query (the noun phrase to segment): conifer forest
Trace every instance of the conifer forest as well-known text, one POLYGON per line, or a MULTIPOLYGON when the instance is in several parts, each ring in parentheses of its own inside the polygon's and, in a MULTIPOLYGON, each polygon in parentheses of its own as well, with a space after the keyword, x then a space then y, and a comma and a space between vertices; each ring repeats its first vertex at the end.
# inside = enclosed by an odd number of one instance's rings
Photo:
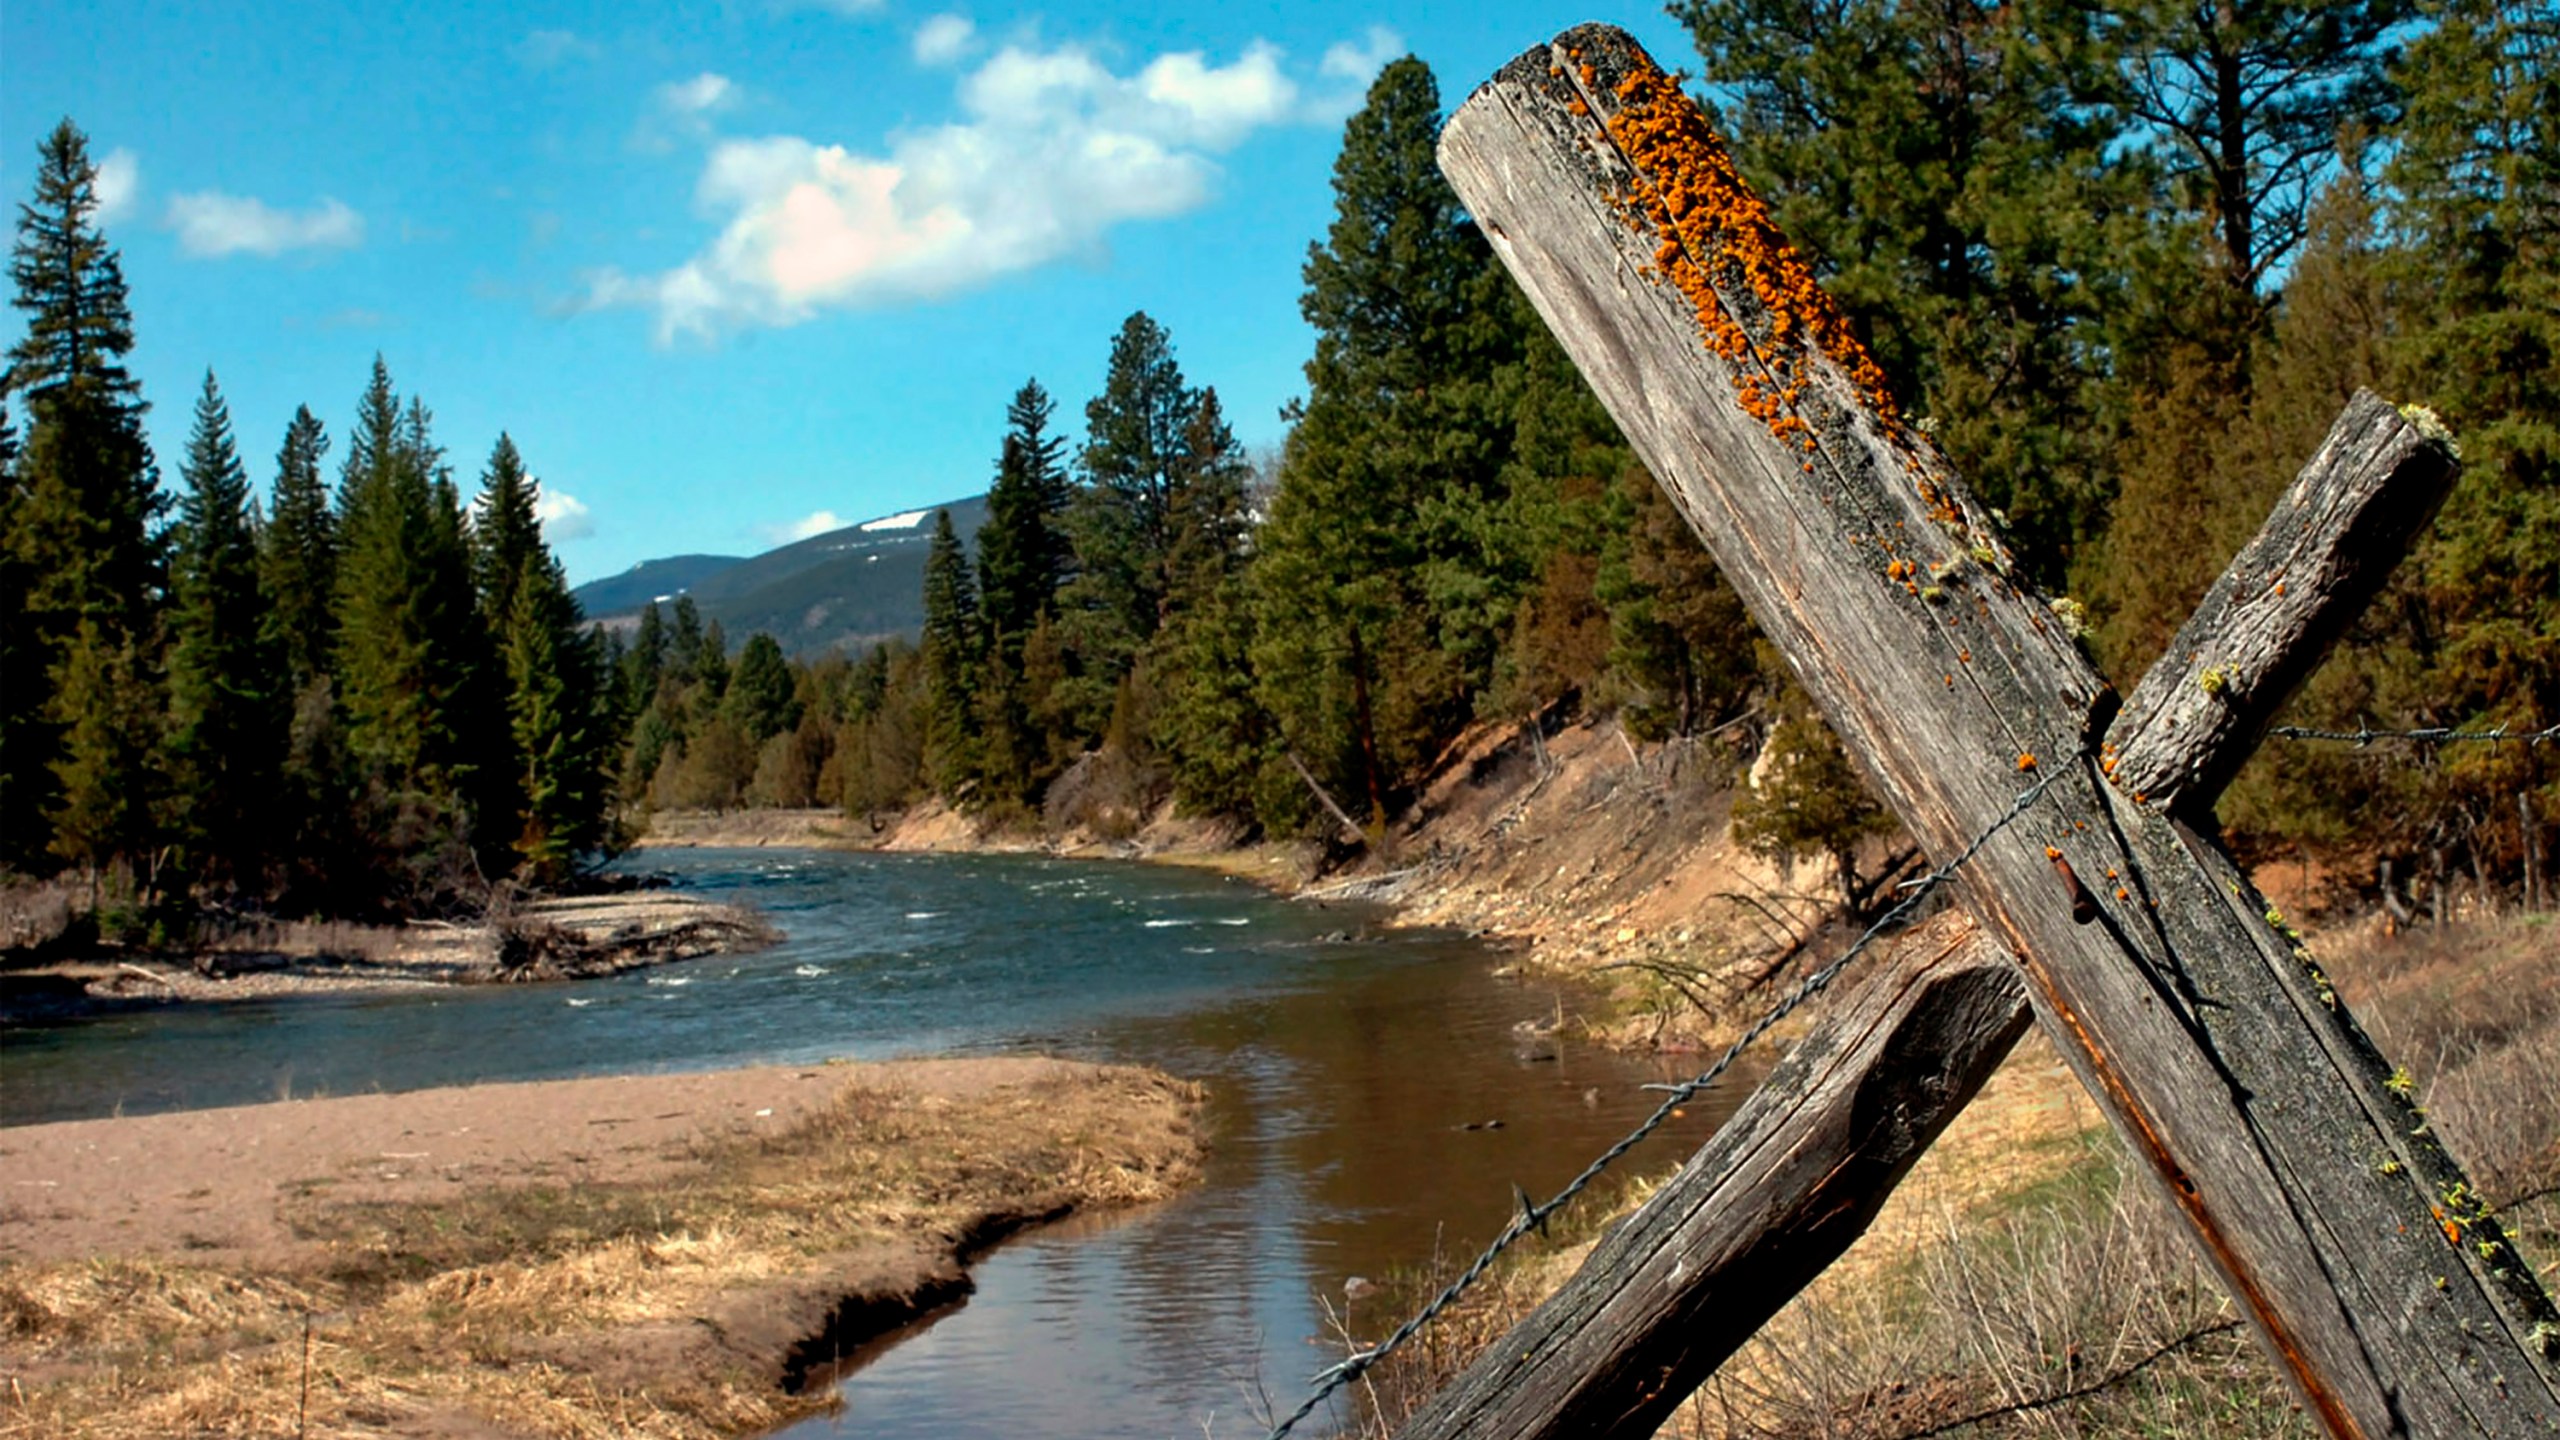
MULTIPOLYGON (((233 417, 213 373, 191 397, 144 396, 123 365, 151 297, 130 295, 96 214, 95 161, 73 121, 42 139, 10 262, 19 319, 0 407, 0 868, 86 878, 123 924, 180 929, 212 910, 355 916, 468 912, 503 885, 557 886, 616 852, 656 808, 837 807, 859 820, 936 798, 989 824, 1128 835, 1161 810, 1373 849, 1472 728, 1613 715, 1636 742, 1690 737, 1775 778, 1738 801, 1739 831, 1765 853, 1832 859, 1854 910, 1858 842, 1891 824, 1474 227, 1433 163, 1446 98, 1423 60, 1388 64, 1341 136, 1332 225, 1307 246, 1301 309, 1316 338, 1283 445, 1264 454, 1240 446, 1211 376, 1185 373, 1176 335, 1141 311, 1112 334, 1100 393, 1062 398, 1027 378, 1000 415, 938 417, 986 433, 988 516, 972 547, 937 516, 916 641, 800 661, 767 634, 728 637, 681 598, 614 632, 582 618, 535 519, 541 459, 501 433, 456 456, 384 360, 350 381, 352 412, 233 417), (145 403, 193 406, 184 455, 150 453, 145 403)), ((1691 86, 1922 424, 2001 514, 2037 583, 2074 597, 2092 651, 2121 687, 2140 674, 2360 386, 2436 412, 2460 443, 2460 485, 2383 599, 2295 700, 2286 723, 2323 730, 2543 730, 2560 721, 2560 15, 2528 0, 2256 0, 2224 5, 1884 0, 1674 0, 1696 48, 1691 86)), ((2235 848, 2512 890, 2560 835, 2560 745, 2271 744, 2221 808, 2235 848)))

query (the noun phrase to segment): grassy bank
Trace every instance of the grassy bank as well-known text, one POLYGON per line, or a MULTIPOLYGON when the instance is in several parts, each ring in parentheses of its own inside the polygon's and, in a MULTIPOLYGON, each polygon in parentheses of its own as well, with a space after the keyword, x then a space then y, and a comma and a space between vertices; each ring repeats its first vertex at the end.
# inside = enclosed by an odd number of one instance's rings
MULTIPOLYGON (((274 1204, 294 1242, 285 1253, 206 1262, 190 1256, 175 1226, 154 1232, 158 1247, 0 1265, 0 1435, 122 1437, 366 1434, 579 1437, 723 1437, 754 1433, 830 1403, 821 1376, 834 1357, 967 1289, 965 1258, 1013 1229, 1076 1211, 1147 1203, 1168 1196, 1196 1175, 1198 1088, 1147 1071, 992 1060, 925 1067, 933 1081, 853 1078, 786 1124, 695 1134, 663 1165, 606 1179, 558 1180, 560 1156, 524 1155, 515 1182, 450 1186, 426 1198, 370 1198, 324 1174, 281 1186, 274 1204)), ((593 1144, 601 1118, 551 1117, 542 1128, 557 1149, 593 1144)))

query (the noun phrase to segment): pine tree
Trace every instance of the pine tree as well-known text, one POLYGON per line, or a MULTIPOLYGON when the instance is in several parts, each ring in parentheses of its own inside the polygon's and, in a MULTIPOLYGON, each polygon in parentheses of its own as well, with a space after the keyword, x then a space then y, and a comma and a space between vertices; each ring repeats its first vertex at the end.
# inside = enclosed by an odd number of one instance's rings
POLYGON ((1257 787, 1274 761, 1266 718, 1254 698, 1250 663, 1251 619, 1243 573, 1247 558, 1247 483, 1252 470, 1225 419, 1215 389, 1204 390, 1185 435, 1169 498, 1166 618, 1150 649, 1149 665, 1160 700, 1149 722, 1153 749, 1168 763, 1177 802, 1194 814, 1251 814, 1257 787))
POLYGON ((58 713, 65 717, 53 769, 57 799, 47 817, 51 853, 95 876, 116 863, 133 864, 155 847, 153 813, 158 787, 150 756, 157 738, 155 688, 132 636, 117 636, 96 618, 82 616, 54 673, 53 694, 58 713))
POLYGON ((668 665, 669 643, 667 628, 659 607, 653 600, 643 611, 629 646, 623 653, 622 676, 625 709, 635 716, 647 709, 656 699, 668 665))
POLYGON ((2185 208, 2211 225, 2225 281, 2242 294, 2251 291, 2300 244, 2342 130, 2372 130, 2392 117, 2397 100, 2387 72, 2398 36, 2416 18, 2416 0, 2150 0, 2127 15, 2133 115, 2157 137, 2153 148, 2182 187, 2185 208))
POLYGON ((337 672, 351 750, 385 798, 406 816, 400 823, 453 840, 470 832, 466 787, 483 759, 486 714, 475 687, 489 636, 478 620, 460 503, 431 435, 431 418, 417 402, 403 410, 378 357, 350 437, 340 484, 340 524, 343 541, 337 596, 337 672))
POLYGON ((298 407, 279 450, 272 502, 261 538, 261 578, 294 687, 298 692, 327 674, 334 645, 332 624, 338 545, 336 522, 320 472, 330 443, 321 422, 306 407, 298 407))
MULTIPOLYGON (((698 641, 689 669, 701 701, 715 707, 725 696, 731 677, 731 669, 723 624, 715 618, 700 630, 698 641)), ((679 600, 679 617, 683 611, 683 600, 679 600)))
POLYGON ((167 764, 173 803, 171 828, 187 870, 201 879, 256 885, 271 846, 270 825, 292 709, 276 638, 258 582, 258 553, 249 525, 249 482, 236 453, 227 409, 209 370, 197 403, 182 475, 185 484, 172 567, 168 668, 170 701, 167 764))
POLYGON ((1066 516, 1075 573, 1060 598, 1062 625, 1078 661, 1082 734, 1097 735, 1119 685, 1162 622, 1170 540, 1170 502, 1184 434, 1199 403, 1174 357, 1168 332, 1140 311, 1130 316, 1113 339, 1104 390, 1087 405, 1088 438, 1077 463, 1084 482, 1066 516))
POLYGON ((607 808, 606 765, 610 747, 601 703, 607 671, 556 563, 535 535, 514 583, 507 587, 510 609, 500 649, 506 685, 506 711, 514 769, 507 791, 515 806, 510 845, 526 878, 543 886, 566 879, 582 857, 604 847, 607 808))
POLYGON ((1642 739, 1695 733, 1736 713, 1759 679, 1753 649, 1757 632, 1741 602, 1680 513, 1649 474, 1639 470, 1622 476, 1612 503, 1618 513, 1595 586, 1611 621, 1611 670, 1622 699, 1626 727, 1642 739))
POLYGON ((997 471, 987 497, 988 514, 976 537, 980 602, 990 642, 1014 655, 1038 616, 1052 610, 1071 561, 1062 528, 1069 485, 1060 461, 1065 441, 1047 431, 1055 406, 1036 379, 1026 382, 1010 401, 997 471))
MULTIPOLYGON (((10 268, 16 307, 27 314, 28 332, 8 353, 8 389, 26 405, 29 426, 12 469, 14 482, 0 539, 12 572, 0 652, 9 700, 0 710, 0 862, 38 866, 46 858, 47 813, 57 805, 56 763, 68 724, 96 724, 54 691, 84 620, 96 628, 82 674, 95 677, 100 655, 131 661, 126 679, 146 694, 156 685, 153 614, 163 580, 163 551, 152 530, 164 506, 141 425, 145 406, 123 360, 133 345, 132 321, 119 258, 96 227, 95 171, 83 133, 65 119, 41 145, 33 200, 21 206, 10 268)), ((90 755, 144 753, 149 743, 136 735, 90 755)))
POLYGON ((800 716, 800 705, 791 668, 776 638, 761 631, 752 634, 743 646, 722 704, 750 745, 759 747, 772 737, 797 726, 800 716))
POLYGON ((1864 918, 1882 877, 1860 877, 1857 852, 1862 841, 1895 832, 1893 817, 1877 802, 1831 731, 1793 680, 1779 679, 1775 725, 1747 792, 1736 800, 1733 817, 1734 836, 1756 854, 1785 865, 1813 855, 1830 860, 1844 911, 1854 918, 1864 918))
POLYGON ((1235 576, 1244 563, 1249 522, 1246 496, 1252 468, 1225 418, 1215 388, 1202 389, 1184 429, 1168 478, 1163 566, 1166 614, 1180 610, 1187 596, 1218 587, 1235 576))
POLYGON ((1028 635, 1056 612, 1060 589, 1071 571, 1072 559, 1065 528, 1071 489, 1062 461, 1065 439, 1048 432, 1054 405, 1037 380, 1028 381, 1011 399, 995 478, 987 498, 988 513, 976 536, 981 638, 984 654, 974 698, 981 805, 1005 808, 1027 803, 1051 777, 1048 737, 1035 732, 1022 676, 1022 653, 1028 635))
POLYGON ((672 608, 672 619, 668 637, 667 662, 673 677, 680 683, 688 683, 696 679, 705 653, 705 636, 699 609, 689 594, 678 594, 672 608))
POLYGON ((1427 567, 1444 580, 1464 580, 1507 443, 1507 416, 1494 378, 1519 350, 1507 283, 1435 165, 1439 96, 1429 68, 1409 56, 1385 67, 1349 123, 1335 170, 1336 217, 1324 242, 1310 249, 1301 309, 1318 334, 1303 414, 1290 438, 1254 572, 1254 670, 1285 749, 1296 753, 1344 803, 1364 807, 1379 825, 1407 782, 1472 711, 1472 691, 1490 675, 1497 609, 1462 583, 1426 588, 1427 567))
POLYGON ((504 632, 515 609, 515 587, 544 544, 536 511, 539 485, 525 470, 520 453, 510 436, 502 432, 495 444, 483 476, 472 522, 472 566, 481 608, 493 632, 504 632))
POLYGON ((974 695, 980 656, 977 601, 968 558, 946 512, 937 510, 925 568, 923 587, 924 624, 921 644, 924 690, 923 756, 927 775, 937 789, 954 799, 975 771, 974 695))
POLYGON ((1840 303, 1912 414, 1926 417, 1954 462, 2015 527, 2022 562, 2049 586, 2102 524, 2113 485, 2108 449, 2119 409, 2110 385, 2127 257, 2150 244, 2156 170, 2124 137, 2124 74, 2102 9, 2068 0, 1948 0, 1677 0, 1671 10, 1695 36, 1737 163, 1840 303))
MULTIPOLYGON (((2560 722, 2560 201, 2560 27, 2535 6, 2449 0, 2430 8, 2437 26, 2411 43, 2398 77, 2409 100, 2388 168, 2388 231, 2398 243, 2385 268, 2409 307, 2393 360, 2402 395, 2434 407, 2461 442, 2465 473, 2418 558, 2418 581, 2405 613, 2425 618, 2409 651, 2424 664, 2396 669, 2408 687, 2383 699, 2402 723, 2536 729, 2560 722)), ((2543 822, 2542 853, 2552 853, 2551 817, 2560 816, 2560 756, 2551 747, 2477 746, 2446 755, 2440 783, 2392 816, 2417 849, 2467 848, 2480 866, 2515 874, 2521 851, 2515 796, 2531 793, 2543 822)))

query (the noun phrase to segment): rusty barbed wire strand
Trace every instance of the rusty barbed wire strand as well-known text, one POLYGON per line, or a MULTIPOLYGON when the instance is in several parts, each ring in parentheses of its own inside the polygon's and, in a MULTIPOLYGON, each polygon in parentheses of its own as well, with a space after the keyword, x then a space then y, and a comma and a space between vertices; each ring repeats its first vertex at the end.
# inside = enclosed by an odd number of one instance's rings
POLYGON ((2560 741, 2560 724, 2537 731, 2515 732, 2504 726, 2485 731, 2466 731, 2445 727, 2398 730, 2380 730, 2361 728, 2355 731, 2337 731, 2287 725, 2274 727, 2267 732, 2271 736, 2297 740, 2344 742, 2364 746, 2383 740, 2397 740, 2425 744, 2472 742, 2499 743, 2514 742, 2530 747, 2560 741))
POLYGON ((1641 1124, 1593 1160, 1547 1202, 1522 1205, 1506 1227, 1461 1274, 1385 1340, 1317 1373, 1309 1382, 1316 1387, 1294 1411, 1270 1429, 1265 1440, 1282 1440, 1332 1395, 1398 1350, 1473 1286, 1505 1251, 1579 1196, 1604 1170, 1660 1128, 1678 1107, 1712 1085, 1746 1051, 1785 1018, 1827 988, 1876 940, 1903 921, 1929 894, 1971 860, 1996 835, 2029 810, 2065 770, 2057 766, 2015 799, 2009 810, 1974 837, 1956 857, 1921 879, 1911 893, 1872 925, 1833 962, 1810 975, 1746 1029, 1711 1066, 1692 1079, 1674 1085, 1645 1087, 1667 1092, 1657 1109, 1641 1124))

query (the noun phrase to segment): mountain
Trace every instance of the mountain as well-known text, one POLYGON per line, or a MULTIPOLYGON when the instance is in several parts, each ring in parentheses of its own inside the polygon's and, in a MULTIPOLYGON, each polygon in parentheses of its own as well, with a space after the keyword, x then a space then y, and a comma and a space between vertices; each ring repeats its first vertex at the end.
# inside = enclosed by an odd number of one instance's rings
POLYGON ((617 629, 636 624, 639 613, 654 598, 689 592, 705 621, 718 620, 733 645, 759 630, 773 635, 793 656, 813 656, 835 647, 850 655, 892 637, 914 638, 922 629, 922 574, 936 509, 947 509, 964 542, 971 541, 985 516, 985 497, 975 496, 878 518, 802 540, 750 558, 721 562, 721 557, 689 556, 646 561, 629 571, 579 587, 575 593, 591 618, 617 629), (671 589, 662 580, 682 575, 682 586, 671 589), (693 561, 711 562, 687 572, 680 568, 693 561))
POLYGON ((697 554, 645 560, 623 572, 578 586, 573 593, 589 617, 602 618, 637 611, 653 600, 671 600, 713 574, 743 562, 745 557, 697 554))

